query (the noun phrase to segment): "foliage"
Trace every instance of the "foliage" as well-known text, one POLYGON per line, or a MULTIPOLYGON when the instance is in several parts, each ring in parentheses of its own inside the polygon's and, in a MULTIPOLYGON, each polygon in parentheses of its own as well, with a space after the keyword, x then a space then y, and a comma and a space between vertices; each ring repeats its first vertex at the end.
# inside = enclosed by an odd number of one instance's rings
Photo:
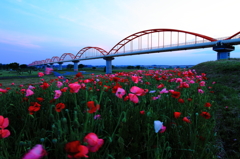
POLYGON ((65 145, 71 141, 79 140, 82 145, 86 145, 82 138, 93 131, 100 138, 104 140, 103 146, 96 152, 88 152, 89 158, 162 158, 216 158, 216 150, 214 125, 216 121, 215 116, 216 108, 212 98, 212 94, 208 87, 215 88, 214 84, 208 82, 204 74, 197 75, 194 71, 189 71, 176 69, 174 70, 156 70, 128 72, 122 72, 110 75, 93 75, 85 80, 81 73, 68 80, 59 79, 55 79, 31 86, 16 86, 6 92, 2 89, 0 111, 2 116, 9 119, 9 126, 6 128, 11 132, 10 136, 0 140, 2 146, 0 153, 4 158, 21 158, 27 151, 37 144, 42 144, 48 153, 47 158, 66 158, 65 145), (163 126, 156 132, 154 130, 154 121, 157 120, 163 122, 163 126), (61 106, 62 110, 57 109, 60 103, 64 103, 64 107, 61 106), (181 112, 181 116, 174 116, 175 112, 181 112), (61 90, 61 94, 56 95, 56 90, 61 90), (90 101, 96 104, 89 105, 90 101), (63 85, 59 85, 60 80, 63 85))

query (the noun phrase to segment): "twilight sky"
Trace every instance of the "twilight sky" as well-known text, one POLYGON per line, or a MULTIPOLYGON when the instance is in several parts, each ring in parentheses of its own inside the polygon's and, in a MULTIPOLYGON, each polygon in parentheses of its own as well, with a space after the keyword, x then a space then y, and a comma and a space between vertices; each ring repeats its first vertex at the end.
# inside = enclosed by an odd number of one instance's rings
MULTIPOLYGON (((108 51, 116 44, 127 36, 137 32, 150 29, 161 28, 178 29, 197 33, 209 36, 215 38, 231 36, 240 30, 239 24, 239 12, 240 0, 135 0, 0 0, 0 63, 5 64, 13 62, 17 62, 21 64, 29 64, 35 61, 43 60, 56 56, 60 57, 64 53, 72 53, 76 55, 78 51, 87 46, 93 46, 100 47, 108 51)), ((112 62, 113 65, 149 65, 153 64, 160 65, 193 65, 207 61, 216 60, 217 56, 215 51, 210 48, 205 49, 200 49, 184 51, 159 53, 155 54, 121 57, 117 57, 112 62)), ((105 65, 105 59, 92 60, 82 61, 78 64, 105 65)), ((231 57, 240 57, 240 46, 235 46, 235 51, 231 52, 231 57)))

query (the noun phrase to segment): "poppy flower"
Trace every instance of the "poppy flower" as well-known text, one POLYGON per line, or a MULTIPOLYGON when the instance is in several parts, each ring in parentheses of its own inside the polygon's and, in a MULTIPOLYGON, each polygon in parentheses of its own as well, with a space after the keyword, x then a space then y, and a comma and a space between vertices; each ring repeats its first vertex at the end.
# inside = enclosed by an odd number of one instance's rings
POLYGON ((169 92, 171 93, 173 98, 179 98, 181 95, 181 93, 176 91, 172 91, 174 92, 169 92))
POLYGON ((160 132, 158 131, 161 130, 162 126, 163 126, 163 122, 159 121, 160 120, 155 120, 154 123, 155 134, 156 133, 160 132))
POLYGON ((50 68, 48 66, 45 70, 45 74, 49 75, 50 74, 52 73, 53 69, 54 68, 50 68))
POLYGON ((40 102, 43 102, 44 100, 45 99, 41 97, 37 97, 39 98, 35 98, 40 102))
POLYGON ((166 88, 163 89, 160 91, 160 94, 167 93, 170 91, 166 90, 166 88))
POLYGON ((47 153, 43 146, 39 144, 38 144, 32 148, 28 153, 26 153, 22 159, 40 159, 45 156, 47 155, 47 153))
POLYGON ((138 83, 139 81, 139 77, 137 76, 132 76, 131 78, 134 83, 138 83))
MULTIPOLYGON (((134 94, 130 93, 128 95, 129 100, 133 102, 134 103, 138 103, 139 101, 138 97, 134 94)), ((126 97, 126 99, 127 99, 127 98, 126 97)))
POLYGON ((181 99, 178 99, 179 104, 180 103, 184 103, 184 100, 180 98, 181 99))
POLYGON ((55 90, 55 92, 54 99, 58 99, 62 94, 63 93, 59 90, 55 90))
POLYGON ((50 85, 46 82, 44 81, 42 85, 39 86, 43 89, 47 89, 50 85))
POLYGON ((164 86, 164 84, 161 84, 156 87, 158 88, 163 88, 164 86))
POLYGON ((94 133, 91 133, 87 134, 84 138, 84 143, 85 141, 88 145, 87 146, 89 151, 92 152, 97 152, 102 145, 104 144, 104 140, 103 139, 99 139, 97 135, 94 133))
POLYGON ((190 119, 186 117, 185 117, 182 119, 184 122, 191 123, 190 119))
POLYGON ((88 109, 89 107, 88 113, 93 113, 100 109, 100 105, 98 103, 95 107, 95 105, 94 101, 88 101, 87 104, 88 109))
POLYGON ((57 81, 57 87, 59 88, 63 86, 63 83, 59 81, 57 81))
POLYGON ((211 107, 211 105, 208 101, 207 104, 206 102, 204 106, 207 107, 211 107))
POLYGON ((166 126, 163 125, 159 132, 160 133, 164 133, 166 130, 166 126))
POLYGON ((122 98, 126 93, 127 92, 123 89, 119 87, 118 88, 115 95, 119 98, 121 98, 122 100, 122 98))
POLYGON ((38 75, 40 77, 44 76, 44 73, 43 72, 39 72, 38 75))
POLYGON ((9 136, 10 136, 10 131, 7 129, 0 129, 0 139, 5 138, 9 136))
POLYGON ((1 89, 0 87, 0 92, 5 93, 7 93, 8 90, 4 89, 1 89))
POLYGON ((144 93, 145 95, 145 93, 144 89, 140 88, 136 86, 134 86, 130 88, 130 91, 136 95, 138 96, 142 96, 144 93))
POLYGON ((203 112, 199 115, 205 118, 206 119, 210 119, 211 117, 210 113, 206 112, 203 112))
POLYGON ((202 89, 198 89, 198 93, 199 93, 203 94, 204 92, 202 89))
POLYGON ((181 116, 181 112, 174 112, 174 116, 175 118, 179 118, 181 116))
POLYGON ((81 85, 76 82, 77 83, 73 83, 69 84, 71 94, 72 93, 77 93, 81 87, 81 85))
POLYGON ((87 147, 82 145, 80 145, 80 141, 76 140, 77 141, 72 141, 67 143, 64 148, 67 154, 68 154, 67 157, 70 158, 77 158, 84 157, 88 158, 87 154, 88 154, 89 151, 87 147))
POLYGON ((139 112, 141 113, 139 114, 144 115, 145 113, 145 111, 143 110, 139 112))
POLYGON ((59 103, 57 104, 56 105, 55 110, 58 112, 62 111, 61 110, 65 108, 65 104, 63 103, 59 103))
POLYGON ((79 72, 74 76, 78 78, 80 77, 84 77, 83 76, 81 72, 79 72))
POLYGON ((4 117, 0 115, 0 128, 3 129, 7 127, 8 127, 9 123, 9 119, 8 118, 4 118, 4 117))
POLYGON ((205 81, 202 81, 198 84, 201 86, 205 86, 205 81))
POLYGON ((26 91, 26 95, 27 97, 33 95, 34 93, 32 90, 28 89, 26 91))

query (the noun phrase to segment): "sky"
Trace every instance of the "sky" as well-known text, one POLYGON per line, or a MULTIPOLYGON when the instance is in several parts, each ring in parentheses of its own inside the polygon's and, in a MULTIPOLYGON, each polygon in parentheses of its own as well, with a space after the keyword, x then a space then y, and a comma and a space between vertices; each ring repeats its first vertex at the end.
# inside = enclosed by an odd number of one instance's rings
MULTIPOLYGON (((135 0, 0 0, 0 63, 5 64, 16 62, 20 64, 28 64, 56 56, 60 57, 64 53, 71 53, 75 55, 83 48, 89 46, 99 47, 108 51, 121 40, 130 35, 144 30, 165 28, 182 30, 206 35, 215 38, 224 37, 228 37, 240 31, 239 22, 239 12, 240 0, 135 0)), ((203 62, 217 60, 217 53, 209 48, 184 51, 168 52, 134 56, 116 57, 112 62, 113 65, 194 65, 203 62)), ((105 65, 106 61, 101 59, 80 61, 79 64, 90 65, 105 65)), ((231 52, 230 56, 240 58, 240 47, 235 44, 235 51, 231 52)))

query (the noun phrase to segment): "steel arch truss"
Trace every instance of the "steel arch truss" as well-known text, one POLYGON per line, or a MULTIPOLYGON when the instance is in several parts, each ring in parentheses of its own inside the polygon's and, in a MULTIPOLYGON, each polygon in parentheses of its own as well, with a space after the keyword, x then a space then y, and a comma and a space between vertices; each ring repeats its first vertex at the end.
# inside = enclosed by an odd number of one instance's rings
POLYGON ((72 60, 73 59, 76 57, 71 53, 65 53, 60 57, 59 62, 64 60, 66 56, 70 56, 72 60))
POLYGON ((108 54, 107 51, 104 50, 104 49, 97 47, 85 47, 81 49, 76 55, 74 59, 80 59, 85 52, 90 49, 94 49, 101 53, 103 55, 107 55, 108 54))
POLYGON ((45 61, 45 63, 50 63, 51 61, 51 59, 47 58, 45 61))
POLYGON ((225 40, 233 39, 240 38, 240 32, 238 32, 233 35, 223 40, 225 40))
POLYGON ((207 40, 212 41, 217 41, 217 40, 211 37, 196 33, 180 30, 174 29, 149 29, 151 30, 146 30, 135 33, 125 38, 116 44, 108 53, 109 54, 115 54, 124 46, 131 41, 135 39, 144 35, 145 35, 158 32, 173 32, 184 33, 193 35, 197 37, 200 37, 207 40))
POLYGON ((54 56, 51 58, 51 62, 59 62, 59 58, 60 59, 58 56, 54 56))

